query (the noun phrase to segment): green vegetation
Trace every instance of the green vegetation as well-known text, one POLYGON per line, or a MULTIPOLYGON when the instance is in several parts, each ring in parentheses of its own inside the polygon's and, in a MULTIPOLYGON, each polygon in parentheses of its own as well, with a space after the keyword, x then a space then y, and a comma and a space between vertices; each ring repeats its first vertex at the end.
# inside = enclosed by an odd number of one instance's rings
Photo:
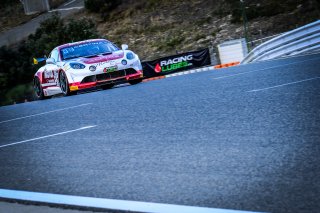
POLYGON ((202 33, 199 33, 195 35, 194 40, 195 41, 197 41, 201 39, 206 38, 207 35, 202 33))
POLYGON ((213 17, 207 16, 209 17, 206 17, 196 21, 196 25, 200 25, 200 26, 205 24, 209 24, 212 18, 213 17))
POLYGON ((29 84, 22 84, 9 89, 5 95, 6 102, 10 104, 15 103, 19 103, 28 101, 33 100, 34 96, 32 83, 27 83, 29 84))
POLYGON ((159 50, 169 51, 170 50, 177 50, 181 44, 185 39, 184 37, 176 35, 178 36, 169 37, 163 40, 156 42, 154 46, 159 50))
POLYGON ((123 2, 120 0, 85 0, 85 7, 88 11, 101 14, 101 17, 106 18, 111 14, 108 13, 120 5, 123 2))
POLYGON ((51 9, 59 7, 59 6, 68 1, 69 0, 49 0, 50 7, 51 9))
POLYGON ((14 102, 20 102, 31 98, 31 84, 34 74, 39 67, 43 65, 33 65, 31 60, 35 57, 42 57, 49 54, 52 49, 57 46, 66 43, 99 37, 96 30, 95 26, 92 21, 87 19, 73 20, 66 24, 62 20, 56 13, 52 17, 41 23, 40 27, 36 30, 35 34, 30 35, 26 41, 22 41, 14 47, 8 47, 4 46, 0 48, 0 94, 1 92, 0 101, 0 105, 12 104, 14 102))
POLYGON ((7 5, 5 6, 14 4, 17 2, 10 0, 1 0, 1 4, 3 5, 7 5))
MULTIPOLYGON (((263 1, 255 0, 247 1, 249 0, 244 0, 244 5, 246 13, 247 19, 250 20, 260 17, 270 17, 278 14, 291 12, 292 11, 296 9, 299 5, 302 5, 306 2, 302 0, 286 0, 282 1, 274 0, 263 1)), ((242 15, 241 4, 239 0, 226 0, 230 5, 231 6, 232 22, 234 23, 241 22, 242 20, 242 15)))

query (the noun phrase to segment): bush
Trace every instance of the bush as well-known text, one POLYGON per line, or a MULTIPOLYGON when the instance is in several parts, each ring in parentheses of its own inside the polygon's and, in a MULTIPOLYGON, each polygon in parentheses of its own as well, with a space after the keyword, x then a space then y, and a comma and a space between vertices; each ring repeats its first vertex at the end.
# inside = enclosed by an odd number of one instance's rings
POLYGON ((119 5, 121 4, 121 0, 85 0, 85 8, 91 12, 98 13, 103 13, 108 12, 114 9, 119 5))
POLYGON ((104 2, 106 1, 102 0, 85 0, 85 8, 91 12, 98 13, 99 13, 104 5, 104 2))
POLYGON ((2 6, 6 5, 5 6, 16 4, 20 1, 17 0, 1 0, 1 2, 2 6))
POLYGON ((37 29, 35 34, 31 35, 26 42, 27 48, 32 54, 30 60, 34 57, 41 57, 50 53, 53 48, 59 45, 66 43, 74 42, 82 40, 90 39, 99 37, 98 33, 97 33, 95 24, 91 20, 85 19, 76 20, 72 20, 67 24, 65 25, 61 18, 56 14, 49 19, 40 24, 40 28, 37 29))
MULTIPOLYGON (((244 9, 245 7, 245 12, 248 20, 251 20, 260 17, 270 17, 278 14, 291 12, 291 11, 295 9, 298 5, 303 3, 303 0, 285 0, 280 2, 277 0, 260 1, 256 0, 252 0, 250 1, 246 0, 243 4, 244 9)), ((232 22, 234 23, 243 21, 242 20, 242 13, 241 4, 239 0, 225 0, 229 3, 231 10, 232 18, 232 22)))
POLYGON ((5 99, 3 104, 7 104, 20 103, 27 101, 34 100, 33 87, 32 83, 28 83, 28 84, 19 85, 12 88, 6 93, 6 99, 5 99))
POLYGON ((60 5, 68 1, 66 0, 49 0, 49 4, 51 9, 59 7, 60 5))

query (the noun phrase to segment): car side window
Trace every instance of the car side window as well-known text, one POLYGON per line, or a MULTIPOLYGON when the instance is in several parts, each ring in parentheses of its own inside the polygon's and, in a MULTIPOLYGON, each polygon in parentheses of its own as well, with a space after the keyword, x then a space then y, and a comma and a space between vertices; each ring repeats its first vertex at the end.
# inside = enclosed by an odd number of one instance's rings
POLYGON ((55 49, 51 52, 50 57, 55 59, 56 63, 58 61, 60 61, 59 58, 59 53, 57 49, 55 49))

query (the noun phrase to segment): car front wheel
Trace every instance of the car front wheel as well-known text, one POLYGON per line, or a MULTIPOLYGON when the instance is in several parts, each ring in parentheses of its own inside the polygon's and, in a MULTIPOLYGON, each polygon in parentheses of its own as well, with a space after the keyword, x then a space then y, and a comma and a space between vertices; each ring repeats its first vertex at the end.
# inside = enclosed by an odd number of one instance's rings
POLYGON ((40 81, 38 77, 35 77, 33 87, 34 87, 34 91, 37 98, 37 99, 41 100, 51 98, 51 96, 45 96, 43 90, 42 86, 41 85, 40 81))
POLYGON ((75 91, 71 92, 69 87, 69 83, 66 75, 64 72, 60 72, 59 75, 59 83, 62 93, 66 96, 68 96, 76 94, 76 92, 75 91))

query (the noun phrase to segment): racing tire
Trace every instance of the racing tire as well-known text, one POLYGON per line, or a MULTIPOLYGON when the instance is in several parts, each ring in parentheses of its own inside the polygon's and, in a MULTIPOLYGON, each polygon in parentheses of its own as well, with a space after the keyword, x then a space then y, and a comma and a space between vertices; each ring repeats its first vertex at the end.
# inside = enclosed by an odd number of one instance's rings
POLYGON ((34 92, 36 96, 36 97, 38 100, 42 100, 51 98, 51 96, 45 96, 43 90, 42 86, 41 85, 40 81, 38 77, 35 77, 34 80, 33 84, 34 92))
POLYGON ((140 79, 136 79, 127 81, 129 82, 129 84, 134 85, 142 82, 142 78, 140 79))
POLYGON ((103 85, 100 87, 104 90, 110 89, 114 87, 115 84, 112 83, 110 84, 103 85))
POLYGON ((70 91, 69 84, 67 77, 65 73, 61 71, 59 74, 59 82, 60 88, 64 96, 69 96, 77 94, 77 91, 70 91))

